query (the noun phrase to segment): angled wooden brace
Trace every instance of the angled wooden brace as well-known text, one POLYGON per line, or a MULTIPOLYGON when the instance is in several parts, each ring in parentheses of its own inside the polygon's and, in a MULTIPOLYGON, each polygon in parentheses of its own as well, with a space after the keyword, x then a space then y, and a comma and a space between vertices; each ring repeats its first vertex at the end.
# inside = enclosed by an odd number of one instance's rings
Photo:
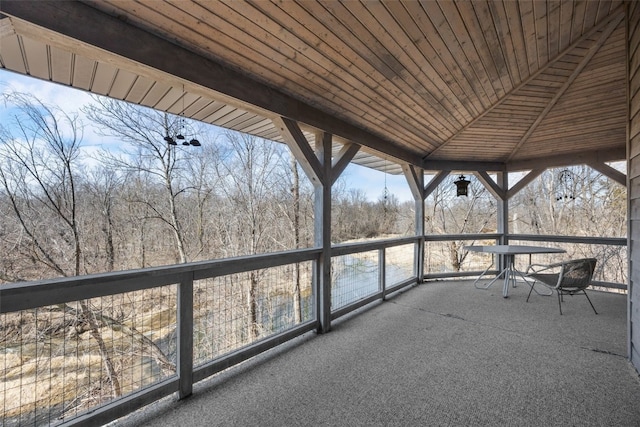
POLYGON ((507 190, 506 196, 507 200, 508 200, 524 188, 524 187, 530 183, 541 174, 546 170, 544 169, 533 169, 526 175, 519 180, 511 189, 507 190))
POLYGON ((424 171, 421 169, 417 170, 414 166, 407 163, 402 163, 402 169, 411 191, 413 196, 416 201, 424 201, 425 197, 425 190, 423 186, 424 178, 424 171))
POLYGON ((361 146, 357 144, 353 143, 346 143, 335 157, 335 158, 332 164, 331 181, 331 185, 333 185, 337 179, 342 173, 352 160, 359 150, 361 146))
POLYGON ((314 185, 325 185, 325 179, 322 166, 313 149, 308 142, 298 124, 298 123, 290 119, 282 117, 277 117, 272 119, 275 125, 279 130, 284 140, 308 177, 314 185))
POLYGON ((437 187, 451 172, 451 170, 442 170, 436 174, 424 188, 424 199, 430 195, 437 187))
POLYGON ((474 173, 479 180, 495 198, 503 201, 507 200, 507 190, 503 189, 491 178, 487 172, 483 171, 479 171, 474 173))
POLYGON ((610 166, 605 163, 593 161, 587 163, 590 167, 616 182, 625 187, 627 186, 627 175, 621 172, 610 166))

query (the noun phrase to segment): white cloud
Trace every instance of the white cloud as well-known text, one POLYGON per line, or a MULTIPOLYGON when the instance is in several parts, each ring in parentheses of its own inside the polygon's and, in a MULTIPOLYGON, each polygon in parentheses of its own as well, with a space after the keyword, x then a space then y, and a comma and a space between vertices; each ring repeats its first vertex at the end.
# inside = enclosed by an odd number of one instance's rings
MULTIPOLYGON (((96 131, 97 130, 81 111, 81 108, 93 102, 91 95, 87 92, 58 84, 11 72, 0 70, 0 93, 14 91, 30 94, 35 96, 46 105, 56 106, 68 114, 78 114, 83 128, 83 145, 85 150, 90 151, 92 146, 97 150, 98 148, 109 145, 115 148, 119 144, 116 140, 99 135, 96 131)), ((0 108, 0 120, 3 119, 0 108)))
POLYGON ((66 111, 77 111, 84 105, 91 102, 90 94, 80 90, 67 87, 60 84, 45 81, 31 77, 2 70, 0 70, 0 89, 2 92, 15 90, 15 91, 33 94, 46 104, 55 105, 66 111))

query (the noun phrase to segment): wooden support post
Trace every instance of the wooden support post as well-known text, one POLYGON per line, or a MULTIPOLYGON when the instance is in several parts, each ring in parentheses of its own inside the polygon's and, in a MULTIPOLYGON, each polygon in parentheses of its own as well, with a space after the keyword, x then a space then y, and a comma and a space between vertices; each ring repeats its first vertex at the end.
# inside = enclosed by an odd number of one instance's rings
POLYGON ((178 393, 180 399, 191 396, 193 388, 193 273, 189 273, 183 278, 178 286, 177 316, 178 328, 177 341, 178 345, 177 356, 177 372, 179 380, 179 386, 178 393))
POLYGON ((386 298, 386 249, 382 248, 378 250, 378 279, 379 291, 382 292, 382 299, 385 300, 386 298))
POLYGON ((414 273, 419 283, 424 282, 424 255, 425 241, 424 236, 425 232, 424 227, 424 201, 428 194, 427 191, 431 192, 451 171, 442 171, 429 183, 430 189, 425 188, 424 181, 424 170, 407 164, 403 164, 403 171, 413 195, 415 203, 415 234, 420 237, 414 251, 414 273))
POLYGON ((316 154, 320 162, 324 184, 315 184, 315 197, 314 234, 315 246, 323 249, 318 261, 314 283, 317 299, 317 307, 318 333, 325 333, 331 331, 331 196, 332 168, 331 155, 332 135, 327 133, 316 134, 316 154))
POLYGON ((414 270, 418 283, 422 283, 424 280, 424 269, 425 247, 425 231, 424 226, 425 218, 424 199, 419 200, 415 200, 415 232, 419 239, 416 245, 414 253, 414 270))
POLYGON ((317 329, 320 334, 330 331, 331 311, 331 187, 336 180, 360 149, 360 145, 347 142, 336 156, 335 161, 332 161, 332 134, 319 132, 315 136, 315 149, 314 151, 306 139, 297 122, 283 117, 272 119, 291 151, 314 186, 315 190, 314 233, 314 242, 316 247, 321 247, 322 251, 313 274, 314 289, 316 297, 317 329))
MULTIPOLYGON (((508 232, 509 234, 508 223, 509 216, 508 199, 505 197, 496 197, 497 201, 497 231, 501 236, 499 239, 498 244, 505 245, 503 244, 508 244, 508 232)), ((498 172, 496 178, 499 189, 498 194, 506 196, 508 188, 508 173, 504 172, 498 172)), ((500 256, 499 261, 498 270, 503 271, 506 266, 504 256, 500 256)))

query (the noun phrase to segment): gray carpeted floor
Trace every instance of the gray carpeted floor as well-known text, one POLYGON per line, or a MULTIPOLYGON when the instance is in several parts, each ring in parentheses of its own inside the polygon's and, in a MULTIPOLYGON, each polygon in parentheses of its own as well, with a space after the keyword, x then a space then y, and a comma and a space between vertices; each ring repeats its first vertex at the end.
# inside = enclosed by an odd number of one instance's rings
POLYGON ((502 298, 499 283, 486 290, 475 289, 471 281, 423 284, 350 318, 335 323, 331 333, 318 336, 310 334, 272 352, 197 385, 193 396, 184 400, 166 399, 115 423, 127 426, 534 426, 640 426, 640 380, 626 358, 626 296, 590 292, 599 315, 594 314, 584 296, 566 297, 561 317, 555 297, 532 296, 529 303, 525 302, 527 289, 523 284, 511 290, 509 299, 502 298))

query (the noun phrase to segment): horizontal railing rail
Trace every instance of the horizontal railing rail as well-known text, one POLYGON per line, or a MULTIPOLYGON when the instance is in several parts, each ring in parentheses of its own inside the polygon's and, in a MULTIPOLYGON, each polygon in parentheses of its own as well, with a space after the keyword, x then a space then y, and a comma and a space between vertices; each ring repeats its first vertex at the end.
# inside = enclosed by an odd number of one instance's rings
POLYGON ((627 246, 627 237, 603 237, 581 236, 542 235, 520 234, 507 234, 509 240, 530 241, 546 242, 565 243, 577 243, 592 244, 616 246, 627 246))
POLYGON ((432 235, 434 234, 424 236, 425 241, 432 241, 436 242, 445 241, 449 241, 462 240, 466 241, 489 240, 496 240, 502 237, 502 234, 496 233, 470 233, 468 234, 454 234, 432 235))
POLYGON ((336 256, 381 249, 419 242, 420 237, 411 236, 407 237, 371 241, 351 243, 346 243, 334 245, 331 250, 332 256, 336 256))
POLYGON ((0 286, 0 314, 9 312, 36 308, 43 306, 57 304, 127 292, 137 291, 172 284, 179 283, 186 278, 197 280, 245 272, 299 262, 315 260, 322 251, 317 248, 299 250, 222 259, 132 270, 29 282, 18 282, 0 286))

